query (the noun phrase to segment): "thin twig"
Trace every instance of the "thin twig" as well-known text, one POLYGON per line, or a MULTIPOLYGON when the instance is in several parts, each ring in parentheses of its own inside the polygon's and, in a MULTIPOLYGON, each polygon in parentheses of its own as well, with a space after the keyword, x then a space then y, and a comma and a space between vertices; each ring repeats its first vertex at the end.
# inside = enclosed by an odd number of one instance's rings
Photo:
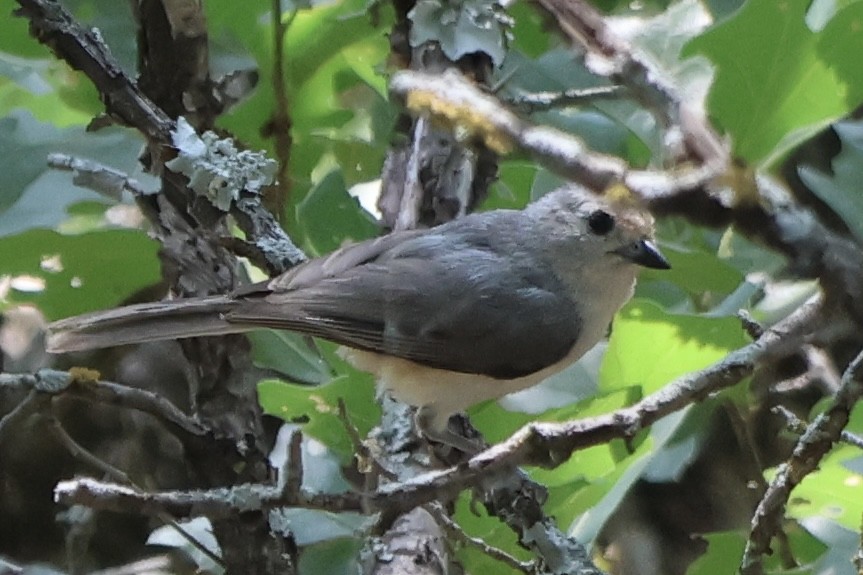
MULTIPOLYGON (((348 413, 347 407, 343 399, 339 398, 337 403, 338 407, 338 415, 343 424, 352 444, 354 456, 357 458, 359 470, 370 480, 374 479, 374 484, 378 483, 376 477, 381 476, 391 481, 397 481, 398 477, 393 473, 385 468, 375 457, 367 445, 362 439, 357 428, 352 422, 348 413)), ((372 486, 367 484, 367 488, 372 486)))
POLYGON ((604 86, 600 87, 577 89, 571 89, 560 92, 536 92, 512 97, 509 101, 514 107, 526 113, 530 113, 557 108, 584 104, 603 99, 620 99, 626 92, 619 86, 604 86))
MULTIPOLYGON (((31 390, 27 396, 7 414, 0 418, 0 444, 4 441, 6 435, 11 429, 15 429, 25 419, 31 415, 44 409, 46 399, 35 390, 31 390)), ((0 374, 1 379, 5 374, 0 374)))
POLYGON ((554 21, 574 45, 581 48, 575 52, 581 55, 586 66, 596 74, 609 77, 613 83, 627 86, 631 94, 647 109, 653 112, 660 124, 670 131, 677 130, 682 134, 687 154, 703 165, 723 166, 728 164, 729 158, 727 147, 709 123, 705 115, 696 111, 684 98, 680 90, 674 83, 672 78, 632 45, 616 33, 598 9, 585 0, 536 0, 538 4, 552 16, 554 21))
POLYGON ((96 456, 90 451, 81 445, 71 437, 58 419, 52 414, 49 418, 52 430, 60 443, 73 458, 90 467, 100 472, 114 481, 128 485, 134 485, 131 478, 125 472, 96 456))
POLYGON ((775 383, 771 386, 777 393, 787 393, 792 391, 803 390, 811 386, 819 386, 825 395, 831 395, 835 393, 841 382, 841 377, 832 359, 826 351, 811 344, 801 346, 801 354, 806 362, 806 371, 796 377, 775 383))
MULTIPOLYGON (((147 390, 134 388, 111 382, 98 379, 98 373, 80 369, 74 369, 68 372, 44 369, 35 374, 0 374, 0 387, 9 387, 33 390, 46 395, 66 395, 106 404, 116 405, 150 414, 173 428, 175 432, 182 432, 196 436, 202 436, 208 433, 201 423, 181 411, 172 403, 160 395, 147 390)), ((0 432, 3 426, 0 419, 0 432)))
POLYGON ((757 339, 763 335, 764 329, 762 325, 753 317, 749 311, 745 309, 742 309, 737 312, 737 316, 748 335, 753 339, 757 339))
MULTIPOLYGON (((729 418, 732 430, 737 437, 737 441, 740 447, 742 456, 749 458, 751 473, 747 474, 749 481, 755 484, 760 494, 765 493, 769 485, 763 474, 765 467, 759 454, 759 449, 737 405, 727 400, 725 412, 729 418)), ((793 555, 788 536, 784 529, 780 529, 776 534, 779 544, 779 556, 783 567, 789 569, 799 565, 793 555)))
POLYGON ((289 167, 293 141, 291 133, 292 125, 285 73, 285 39, 287 32, 297 15, 299 10, 294 9, 288 17, 287 21, 283 20, 282 0, 271 0, 273 42, 273 72, 272 83, 276 103, 270 120, 267 126, 267 131, 275 140, 275 151, 279 164, 276 185, 277 196, 273 202, 277 218, 280 218, 289 198, 290 191, 289 178, 289 167))
MULTIPOLYGON (((128 474, 100 458, 74 440, 68 433, 57 418, 51 415, 52 429, 60 442, 75 459, 101 472, 115 481, 130 486, 142 494, 144 490, 134 482, 128 474)), ((193 536, 177 522, 175 518, 164 512, 158 512, 157 516, 163 523, 169 526, 190 544, 217 564, 224 567, 224 563, 221 558, 193 536)))
POLYGON ((121 199, 123 191, 127 191, 135 195, 143 195, 148 193, 139 182, 120 171, 92 160, 80 158, 65 154, 55 153, 48 156, 48 166, 55 169, 74 172, 73 183, 78 186, 83 187, 117 200, 121 199))
MULTIPOLYGON (((786 421, 789 430, 795 433, 800 434, 805 433, 809 424, 801 419, 795 414, 785 407, 781 405, 776 405, 771 411, 782 416, 786 421)), ((863 437, 843 429, 839 440, 847 444, 863 450, 863 437)))
POLYGON ((211 519, 220 519, 251 511, 262 511, 281 507, 292 506, 336 512, 361 510, 361 496, 353 493, 327 494, 302 494, 301 498, 297 494, 285 493, 280 485, 246 484, 208 490, 164 491, 143 493, 123 485, 101 482, 87 478, 59 482, 55 489, 55 500, 64 505, 82 504, 93 508, 154 516, 163 511, 178 517, 205 515, 211 519))
POLYGON ((454 521, 448 516, 441 505, 435 502, 424 506, 446 532, 449 537, 466 545, 476 548, 483 553, 517 571, 529 574, 534 573, 536 565, 534 561, 521 561, 512 555, 498 548, 489 545, 481 539, 470 536, 454 521))
POLYGON ((740 575, 757 575, 763 573, 763 555, 769 552, 771 539, 780 529, 786 506, 792 491, 805 477, 816 470, 820 462, 838 440, 848 421, 851 410, 863 394, 863 351, 851 363, 843 374, 841 384, 829 407, 810 424, 798 441, 790 459, 781 465, 756 510, 740 567, 740 575))

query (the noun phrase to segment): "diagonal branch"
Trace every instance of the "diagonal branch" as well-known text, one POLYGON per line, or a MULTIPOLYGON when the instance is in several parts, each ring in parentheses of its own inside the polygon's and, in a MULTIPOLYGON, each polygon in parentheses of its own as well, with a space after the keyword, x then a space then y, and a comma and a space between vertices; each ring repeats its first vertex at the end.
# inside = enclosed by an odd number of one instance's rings
POLYGON ((784 519, 784 512, 792 490, 808 475, 817 469, 819 463, 841 437, 842 432, 847 424, 851 411, 863 395, 863 351, 850 364, 843 374, 840 387, 827 410, 818 416, 799 439, 789 460, 780 466, 756 510, 740 568, 741 575, 755 575, 763 573, 763 556, 770 551, 771 538, 778 532, 784 519))
MULTIPOLYGON (((150 414, 170 426, 176 434, 203 436, 209 433, 198 421, 182 412, 172 403, 160 395, 147 390, 129 387, 116 383, 98 380, 96 373, 88 370, 74 370, 67 372, 45 369, 34 374, 0 374, 0 387, 26 389, 31 389, 31 397, 48 397, 52 395, 64 395, 76 397, 90 401, 120 406, 150 414)), ((29 402, 25 400, 12 412, 0 420, 0 430, 7 425, 6 420, 29 402)))
POLYGON ((53 51, 55 55, 75 69, 83 72, 93 83, 99 91, 109 115, 116 120, 137 129, 152 142, 169 143, 171 130, 175 127, 173 121, 140 90, 135 82, 124 73, 97 32, 83 28, 64 7, 52 0, 17 0, 20 7, 15 13, 30 20, 30 33, 53 51))
MULTIPOLYGON (((150 144, 151 169, 158 171, 162 169, 162 163, 173 156, 172 134, 176 129, 176 124, 168 115, 144 94, 135 81, 122 70, 99 35, 79 24, 67 10, 54 0, 17 0, 20 7, 15 14, 29 19, 31 34, 53 51, 55 55, 74 69, 82 71, 91 81, 100 93, 108 115, 117 122, 136 129, 148 139, 150 144)), ((254 259, 272 274, 281 273, 306 258, 291 241, 270 212, 263 207, 257 194, 247 193, 231 204, 231 213, 244 233, 248 243, 259 256, 254 259)), ((179 184, 184 188, 188 182, 184 178, 179 184)))
POLYGON ((585 0, 536 0, 537 4, 550 15, 560 29, 574 45, 581 47, 586 67, 596 74, 609 77, 614 83, 627 86, 636 99, 659 118, 660 123, 668 129, 680 131, 690 158, 702 164, 728 164, 727 148, 708 122, 704 113, 696 111, 691 103, 686 101, 673 81, 647 57, 613 31, 603 14, 585 0))

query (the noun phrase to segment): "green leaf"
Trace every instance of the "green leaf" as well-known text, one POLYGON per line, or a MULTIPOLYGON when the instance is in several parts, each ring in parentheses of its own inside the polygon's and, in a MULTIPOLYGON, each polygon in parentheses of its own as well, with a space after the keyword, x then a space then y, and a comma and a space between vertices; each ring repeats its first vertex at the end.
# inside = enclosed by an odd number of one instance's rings
POLYGON ((319 543, 346 538, 363 532, 373 526, 374 521, 368 516, 364 516, 357 513, 335 513, 314 509, 295 508, 281 508, 276 511, 280 522, 284 522, 285 530, 280 530, 289 533, 295 539, 298 546, 305 547, 319 543))
MULTIPOLYGON (((650 455, 656 446, 653 439, 649 437, 619 461, 612 471, 566 499, 564 503, 558 505, 556 513, 562 513, 566 517, 575 518, 568 531, 579 541, 593 542, 609 518, 616 510, 634 483, 640 478, 643 471, 650 462, 650 455)), ((613 440, 610 446, 623 444, 622 440, 613 440)))
POLYGON ((832 176, 820 172, 809 166, 799 167, 799 173, 802 181, 842 219, 859 240, 863 241, 863 196, 859 184, 863 175, 863 122, 855 121, 846 121, 835 124, 834 128, 842 143, 842 150, 832 161, 832 176))
POLYGON ((796 1, 757 1, 745 3, 738 12, 687 45, 686 54, 704 53, 717 67, 717 74, 708 99, 709 113, 732 135, 735 154, 754 164, 768 165, 831 122, 853 110, 863 99, 863 75, 857 56, 863 49, 863 37, 853 30, 863 14, 863 5, 857 3, 842 10, 821 33, 811 32, 805 21, 808 3, 796 1))
POLYGON ((806 14, 806 22, 808 27, 814 32, 818 32, 822 31, 830 20, 842 9, 851 4, 861 0, 812 0, 806 14))
POLYGON ((53 59, 47 60, 28 60, 18 59, 0 52, 0 116, 10 114, 17 110, 26 110, 39 120, 61 127, 76 125, 84 125, 103 108, 93 85, 80 74, 69 71, 64 64, 53 59))
POLYGON ((349 241, 360 241, 375 236, 378 231, 378 227, 360 206, 358 202, 347 193, 345 183, 340 172, 334 171, 326 175, 312 190, 300 204, 297 209, 297 218, 303 238, 303 243, 311 253, 318 255, 333 251, 349 241))
POLYGON ((835 522, 844 527, 853 531, 859 530, 861 517, 863 513, 863 475, 850 470, 843 463, 859 456, 859 449, 849 446, 841 446, 833 449, 823 460, 817 471, 809 475, 795 488, 789 501, 788 512, 790 516, 801 520, 812 517, 821 517, 835 522))
POLYGON ((722 358, 729 352, 746 344, 747 339, 737 319, 725 317, 706 317, 691 315, 677 315, 666 312, 650 302, 642 300, 632 300, 618 314, 614 321, 608 349, 600 371, 601 388, 607 391, 637 384, 644 390, 645 395, 658 390, 675 378, 689 372, 701 369, 722 358))
POLYGON ((687 575, 715 575, 737 573, 747 539, 747 534, 741 531, 724 531, 700 536, 708 542, 708 551, 694 561, 687 571, 687 575))
POLYGON ((254 361, 256 366, 274 370, 294 381, 309 384, 322 384, 330 380, 333 374, 329 366, 312 346, 309 339, 305 336, 295 333, 282 330, 261 330, 251 332, 247 335, 254 345, 254 361))
POLYGON ((492 192, 483 204, 481 209, 518 209, 522 207, 528 202, 530 190, 538 171, 536 165, 530 162, 514 160, 502 160, 499 166, 498 180, 493 184, 492 192))
MULTIPOLYGON (((480 538, 491 546, 505 551, 522 560, 527 560, 531 558, 531 554, 518 544, 515 533, 496 517, 489 517, 484 507, 472 505, 470 492, 463 492, 458 499, 453 518, 469 536, 480 538)), ((468 573, 492 573, 496 575, 517 575, 521 573, 494 559, 474 547, 468 546, 458 550, 458 558, 468 573)))
POLYGON ((74 203, 93 199, 108 204, 107 200, 95 192, 74 186, 72 173, 48 169, 47 155, 56 152, 84 158, 95 158, 99 161, 147 182, 135 160, 143 142, 132 131, 121 129, 105 129, 96 134, 85 133, 82 127, 62 129, 37 121, 26 112, 17 111, 0 120, 0 141, 7 143, 0 157, 0 170, 5 182, 0 187, 0 237, 18 233, 36 227, 54 228, 67 219, 67 209, 74 203))
POLYGON ((548 33, 544 18, 537 10, 525 3, 512 3, 506 9, 513 19, 512 38, 509 54, 515 51, 520 51, 530 58, 536 58, 549 49, 552 38, 548 33))
POLYGON ((219 570, 219 563, 213 559, 212 555, 202 551, 202 547, 218 557, 221 551, 218 542, 215 537, 212 524, 207 518, 199 516, 185 521, 179 521, 173 525, 163 525, 153 530, 147 540, 147 545, 155 545, 182 550, 198 567, 203 572, 211 572, 219 570))
MULTIPOLYGON (((746 339, 736 319, 678 315, 669 314, 647 301, 633 300, 616 317, 608 347, 600 372, 601 389, 606 393, 616 390, 635 389, 638 397, 657 391, 676 377, 707 366, 745 343, 746 339)), ((572 495, 564 496, 557 512, 569 516, 582 512, 572 530, 583 540, 593 539, 635 483, 645 477, 655 481, 665 481, 676 478, 700 452, 705 427, 702 422, 709 420, 718 402, 709 402, 671 414, 653 425, 648 435, 631 454, 625 451, 604 476, 590 481, 590 485, 573 491, 572 495)), ((611 442, 610 449, 621 442, 611 442)))
MULTIPOLYGON (((842 559, 836 560, 832 549, 825 554, 826 546, 800 526, 788 522, 783 525, 783 532, 787 536, 789 547, 800 567, 787 569, 781 567, 781 555, 777 553, 765 557, 765 572, 771 575, 833 574, 853 575, 850 560, 851 552, 844 558, 845 566, 842 566, 842 559)), ((707 551, 695 560, 686 571, 687 575, 724 575, 738 571, 747 539, 749 534, 746 530, 717 532, 700 535, 708 544, 707 551)), ((829 533, 829 537, 834 537, 835 530, 815 528, 820 538, 829 533)), ((848 537, 844 542, 847 550, 848 537)), ((854 534, 849 534, 852 542, 854 534)))
MULTIPOLYGON (((635 158, 644 158, 644 151, 659 140, 655 122, 630 100, 610 101, 598 99, 582 105, 536 113, 532 119, 571 132, 583 140, 591 149, 620 155, 633 152, 625 158, 633 162, 635 158)), ((503 95, 517 98, 526 93, 540 92, 560 93, 567 89, 576 88, 584 89, 607 85, 574 60, 570 49, 554 48, 534 59, 529 59, 515 49, 509 53, 499 75, 503 84, 503 95)))
POLYGON ((491 443, 496 443, 508 437, 522 426, 532 421, 564 421, 607 413, 629 404, 638 399, 630 388, 611 393, 589 398, 585 400, 568 404, 562 407, 546 410, 541 413, 527 413, 505 409, 496 401, 483 402, 469 411, 472 423, 483 433, 487 441, 491 443))
POLYGON ((408 14, 413 23, 410 30, 410 42, 412 47, 418 47, 427 42, 436 42, 450 60, 457 61, 467 54, 480 53, 488 55, 495 66, 500 66, 506 54, 506 27, 499 13, 502 9, 497 3, 484 0, 463 0, 457 3, 449 3, 438 0, 419 0, 408 14))
POLYGON ((680 247, 662 245, 662 252, 671 264, 671 270, 644 270, 639 281, 658 280, 669 282, 693 295, 715 294, 726 295, 734 291, 744 279, 743 274, 714 254, 705 250, 691 249, 680 247))
POLYGON ((259 401, 265 412, 290 422, 304 423, 303 432, 319 440, 345 460, 349 459, 354 449, 343 423, 338 415, 338 399, 344 399, 351 421, 364 436, 380 419, 380 409, 374 401, 374 387, 371 376, 364 376, 355 374, 338 376, 326 384, 315 388, 273 380, 264 380, 258 384, 259 401))
POLYGON ((31 275, 44 281, 45 289, 36 293, 10 292, 10 302, 31 302, 38 305, 47 318, 51 320, 118 305, 121 301, 136 291, 161 280, 157 254, 158 244, 140 232, 125 230, 109 230, 74 236, 65 236, 49 230, 34 230, 17 235, 3 238, 0 259, 0 275, 31 275), (56 256, 61 266, 43 266, 43 261, 56 256))
POLYGON ((362 542, 359 538, 344 538, 322 542, 303 549, 300 555, 298 572, 307 575, 355 575, 357 571, 357 558, 360 553, 362 542))

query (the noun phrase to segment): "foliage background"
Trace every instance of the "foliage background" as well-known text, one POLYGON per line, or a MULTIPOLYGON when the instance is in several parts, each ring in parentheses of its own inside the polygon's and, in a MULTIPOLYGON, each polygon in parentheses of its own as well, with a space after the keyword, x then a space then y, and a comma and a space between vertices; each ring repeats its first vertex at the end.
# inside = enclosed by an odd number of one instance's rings
MULTIPOLYGON (((701 101, 743 165, 778 175, 837 230, 863 240, 863 201, 859 192, 863 130, 854 117, 863 98, 862 2, 685 0, 677 2, 599 2, 634 43, 656 60, 694 102, 701 101)), ((124 171, 154 190, 157 182, 141 171, 136 159, 142 140, 131 130, 113 127, 90 133, 84 128, 103 108, 91 83, 58 61, 28 35, 26 20, 0 14, 0 174, 0 302, 5 309, 31 303, 50 320, 118 304, 160 279, 157 246, 129 215, 131 199, 113 200, 73 185, 68 174, 47 169, 44 158, 53 151, 91 158, 124 171)), ((751 457, 770 468, 783 459, 791 440, 766 413, 764 382, 746 381, 643 430, 628 446, 621 440, 583 450, 555 470, 532 470, 531 475, 551 489, 546 511, 579 539, 605 550, 635 545, 625 533, 645 529, 644 549, 666 549, 664 568, 673 573, 695 560, 688 573, 728 573, 737 567, 754 501, 751 457), (689 535, 705 535, 695 546, 689 535)), ((702 229, 677 219, 660 221, 660 240, 674 270, 644 273, 635 299, 620 313, 608 344, 575 367, 537 389, 471 411, 471 419, 489 441, 502 440, 530 419, 557 421, 600 414, 633 403, 682 374, 705 367, 749 340, 734 315, 742 307, 766 325, 784 316, 818 288, 812 281, 798 278, 781 257, 753 244, 731 229, 702 229)), ((291 194, 281 217, 292 239, 311 256, 327 253, 345 242, 376 236, 380 227, 349 193, 378 180, 400 111, 387 95, 387 73, 393 69, 387 36, 394 18, 390 5, 364 0, 283 5, 289 25, 284 48, 293 142, 289 168, 291 194)), ((355 422, 366 432, 378 420, 369 378, 350 369, 323 343, 320 357, 289 334, 254 335, 258 365, 278 374, 259 383, 260 401, 267 412, 288 420, 310 415, 305 433, 325 447, 308 458, 310 488, 336 491, 346 486, 338 467, 349 461, 352 448, 335 415, 315 407, 345 398, 355 422)), ((857 448, 842 446, 794 493, 786 532, 801 573, 853 573, 863 507, 863 461, 857 448)), ((206 3, 213 74, 255 67, 260 78, 254 92, 218 119, 218 126, 249 148, 277 154, 264 129, 275 109, 270 3, 212 0, 206 3)), ((456 55, 477 50, 500 55, 498 95, 506 100, 532 92, 605 85, 583 67, 530 3, 517 3, 507 9, 513 20, 509 43, 468 26, 456 31, 450 48, 456 55)), ((626 97, 534 113, 534 120, 575 132, 596 150, 621 157, 634 166, 663 167, 666 161, 661 128, 641 106, 626 97)), ((311 573, 348 572, 361 540, 362 518, 314 514, 294 522, 303 559, 301 571, 311 573)), ((65 3, 79 19, 98 29, 127 71, 135 74, 135 30, 125 4, 109 0, 70 0, 65 3)), ((503 158, 497 183, 483 209, 520 206, 556 185, 560 179, 523 157, 503 158)), ((465 496, 455 515, 468 532, 518 554, 512 535, 494 519, 472 515, 465 496)), ((442 4, 426 0, 427 17, 413 20, 417 35, 439 39, 442 4)), ((25 562, 57 560, 48 546, 5 547, 0 539, 0 553, 25 562)), ((476 550, 463 550, 460 557, 470 572, 503 572, 503 567, 476 550)), ((811 389, 786 398, 806 420, 820 410, 819 395, 811 389)), ((626 572, 626 562, 608 552, 603 565, 626 572)), ((857 409, 848 430, 863 433, 863 415, 857 409)), ((839 366, 848 359, 846 350, 829 350, 839 366)), ((139 544, 129 544, 129 558, 142 554, 139 544)), ((770 572, 787 572, 774 558, 770 572)))

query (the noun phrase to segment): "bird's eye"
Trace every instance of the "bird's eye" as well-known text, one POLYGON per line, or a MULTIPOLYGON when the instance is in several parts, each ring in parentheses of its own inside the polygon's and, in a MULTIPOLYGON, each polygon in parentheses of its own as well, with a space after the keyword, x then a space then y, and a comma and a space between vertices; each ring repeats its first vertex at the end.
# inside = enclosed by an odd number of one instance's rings
POLYGON ((587 221, 589 228, 594 234, 602 236, 607 234, 614 228, 615 220, 613 216, 602 210, 595 210, 588 216, 587 221))

